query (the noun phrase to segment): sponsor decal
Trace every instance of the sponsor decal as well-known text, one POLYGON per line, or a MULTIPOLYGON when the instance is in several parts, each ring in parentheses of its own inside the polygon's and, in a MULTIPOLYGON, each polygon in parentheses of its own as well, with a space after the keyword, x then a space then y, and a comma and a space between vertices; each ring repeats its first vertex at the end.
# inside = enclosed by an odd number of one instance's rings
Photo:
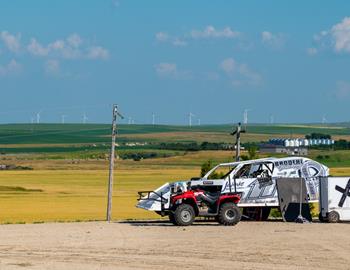
POLYGON ((303 160, 301 159, 290 159, 288 160, 284 160, 276 161, 274 162, 274 166, 281 170, 287 169, 300 167, 303 163, 303 160))
POLYGON ((338 204, 339 207, 343 207, 345 201, 347 197, 350 197, 350 179, 349 179, 347 184, 345 188, 341 188, 340 186, 336 185, 335 188, 337 191, 342 193, 342 196, 338 204))

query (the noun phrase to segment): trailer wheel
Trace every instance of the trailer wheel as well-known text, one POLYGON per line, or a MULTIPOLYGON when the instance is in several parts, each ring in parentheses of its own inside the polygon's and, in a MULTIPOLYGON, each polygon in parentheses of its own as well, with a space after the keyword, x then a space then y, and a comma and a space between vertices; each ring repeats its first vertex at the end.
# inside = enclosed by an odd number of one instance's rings
POLYGON ((192 224, 195 218, 195 212, 192 206, 188 204, 180 204, 176 209, 174 213, 174 224, 180 226, 187 226, 192 224))
POLYGON ((339 214, 335 211, 332 211, 328 213, 327 218, 328 222, 331 223, 335 223, 339 222, 340 216, 339 218, 339 214))
POLYGON ((241 213, 239 208, 233 203, 225 203, 221 205, 218 216, 218 221, 219 223, 227 226, 230 225, 236 225, 241 219, 241 213))

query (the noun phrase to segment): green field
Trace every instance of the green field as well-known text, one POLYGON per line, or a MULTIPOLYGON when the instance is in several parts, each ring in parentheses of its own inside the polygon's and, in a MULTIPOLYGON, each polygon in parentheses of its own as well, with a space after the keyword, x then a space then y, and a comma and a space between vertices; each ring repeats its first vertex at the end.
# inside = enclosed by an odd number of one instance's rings
MULTIPOLYGON (((19 169, 0 171, 0 223, 12 223, 58 221, 103 220, 105 216, 106 200, 106 191, 108 175, 108 159, 110 144, 110 125, 80 124, 54 124, 26 125, 19 124, 15 125, 0 125, 0 165, 16 165, 19 169), (22 170, 28 167, 32 170, 22 170)), ((232 161, 232 151, 182 151, 156 148, 162 143, 221 142, 232 142, 233 138, 229 134, 232 128, 228 125, 199 126, 190 128, 183 126, 119 125, 117 154, 121 157, 131 154, 152 154, 156 157, 138 160, 117 158, 116 165, 113 207, 113 219, 124 219, 154 218, 159 217, 153 213, 135 208, 138 190, 152 190, 166 182, 187 179, 194 176, 199 176, 201 164, 208 160, 212 160, 214 164, 232 161), (129 146, 124 143, 144 143, 136 146, 129 146)), ((314 132, 329 134, 336 138, 350 139, 350 129, 345 125, 331 125, 327 127, 312 125, 248 125, 248 132, 243 135, 243 142, 256 142, 265 141, 272 137, 302 136, 314 132)), ((350 175, 350 150, 329 150, 311 150, 308 156, 330 167, 332 175, 350 175)), ((258 153, 258 157, 266 157, 258 153)), ((244 156, 248 153, 243 151, 244 156)))

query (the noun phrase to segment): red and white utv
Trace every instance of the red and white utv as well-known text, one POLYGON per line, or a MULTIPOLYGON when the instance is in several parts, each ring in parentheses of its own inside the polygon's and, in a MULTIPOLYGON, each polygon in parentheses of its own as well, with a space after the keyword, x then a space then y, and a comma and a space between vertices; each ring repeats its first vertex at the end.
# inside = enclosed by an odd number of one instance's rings
POLYGON ((189 181, 186 189, 184 189, 182 184, 174 183, 170 186, 170 195, 165 198, 163 193, 158 193, 154 191, 139 192, 140 197, 138 201, 147 201, 152 202, 156 201, 160 203, 161 207, 160 211, 156 212, 163 216, 168 216, 170 221, 175 225, 182 226, 187 226, 192 224, 196 217, 214 217, 221 225, 236 225, 241 219, 241 213, 237 205, 240 199, 240 194, 233 190, 222 193, 222 184, 218 180, 214 186, 213 183, 206 183, 209 185, 192 185, 189 181))

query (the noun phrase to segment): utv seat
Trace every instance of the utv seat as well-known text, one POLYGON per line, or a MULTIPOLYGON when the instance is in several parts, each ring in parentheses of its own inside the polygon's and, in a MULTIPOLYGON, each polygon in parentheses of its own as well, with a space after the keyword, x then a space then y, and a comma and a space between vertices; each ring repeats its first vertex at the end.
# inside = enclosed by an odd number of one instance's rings
POLYGON ((206 194, 202 194, 198 196, 200 200, 210 205, 211 205, 215 204, 220 195, 221 194, 214 193, 216 194, 208 193, 204 193, 206 194))

